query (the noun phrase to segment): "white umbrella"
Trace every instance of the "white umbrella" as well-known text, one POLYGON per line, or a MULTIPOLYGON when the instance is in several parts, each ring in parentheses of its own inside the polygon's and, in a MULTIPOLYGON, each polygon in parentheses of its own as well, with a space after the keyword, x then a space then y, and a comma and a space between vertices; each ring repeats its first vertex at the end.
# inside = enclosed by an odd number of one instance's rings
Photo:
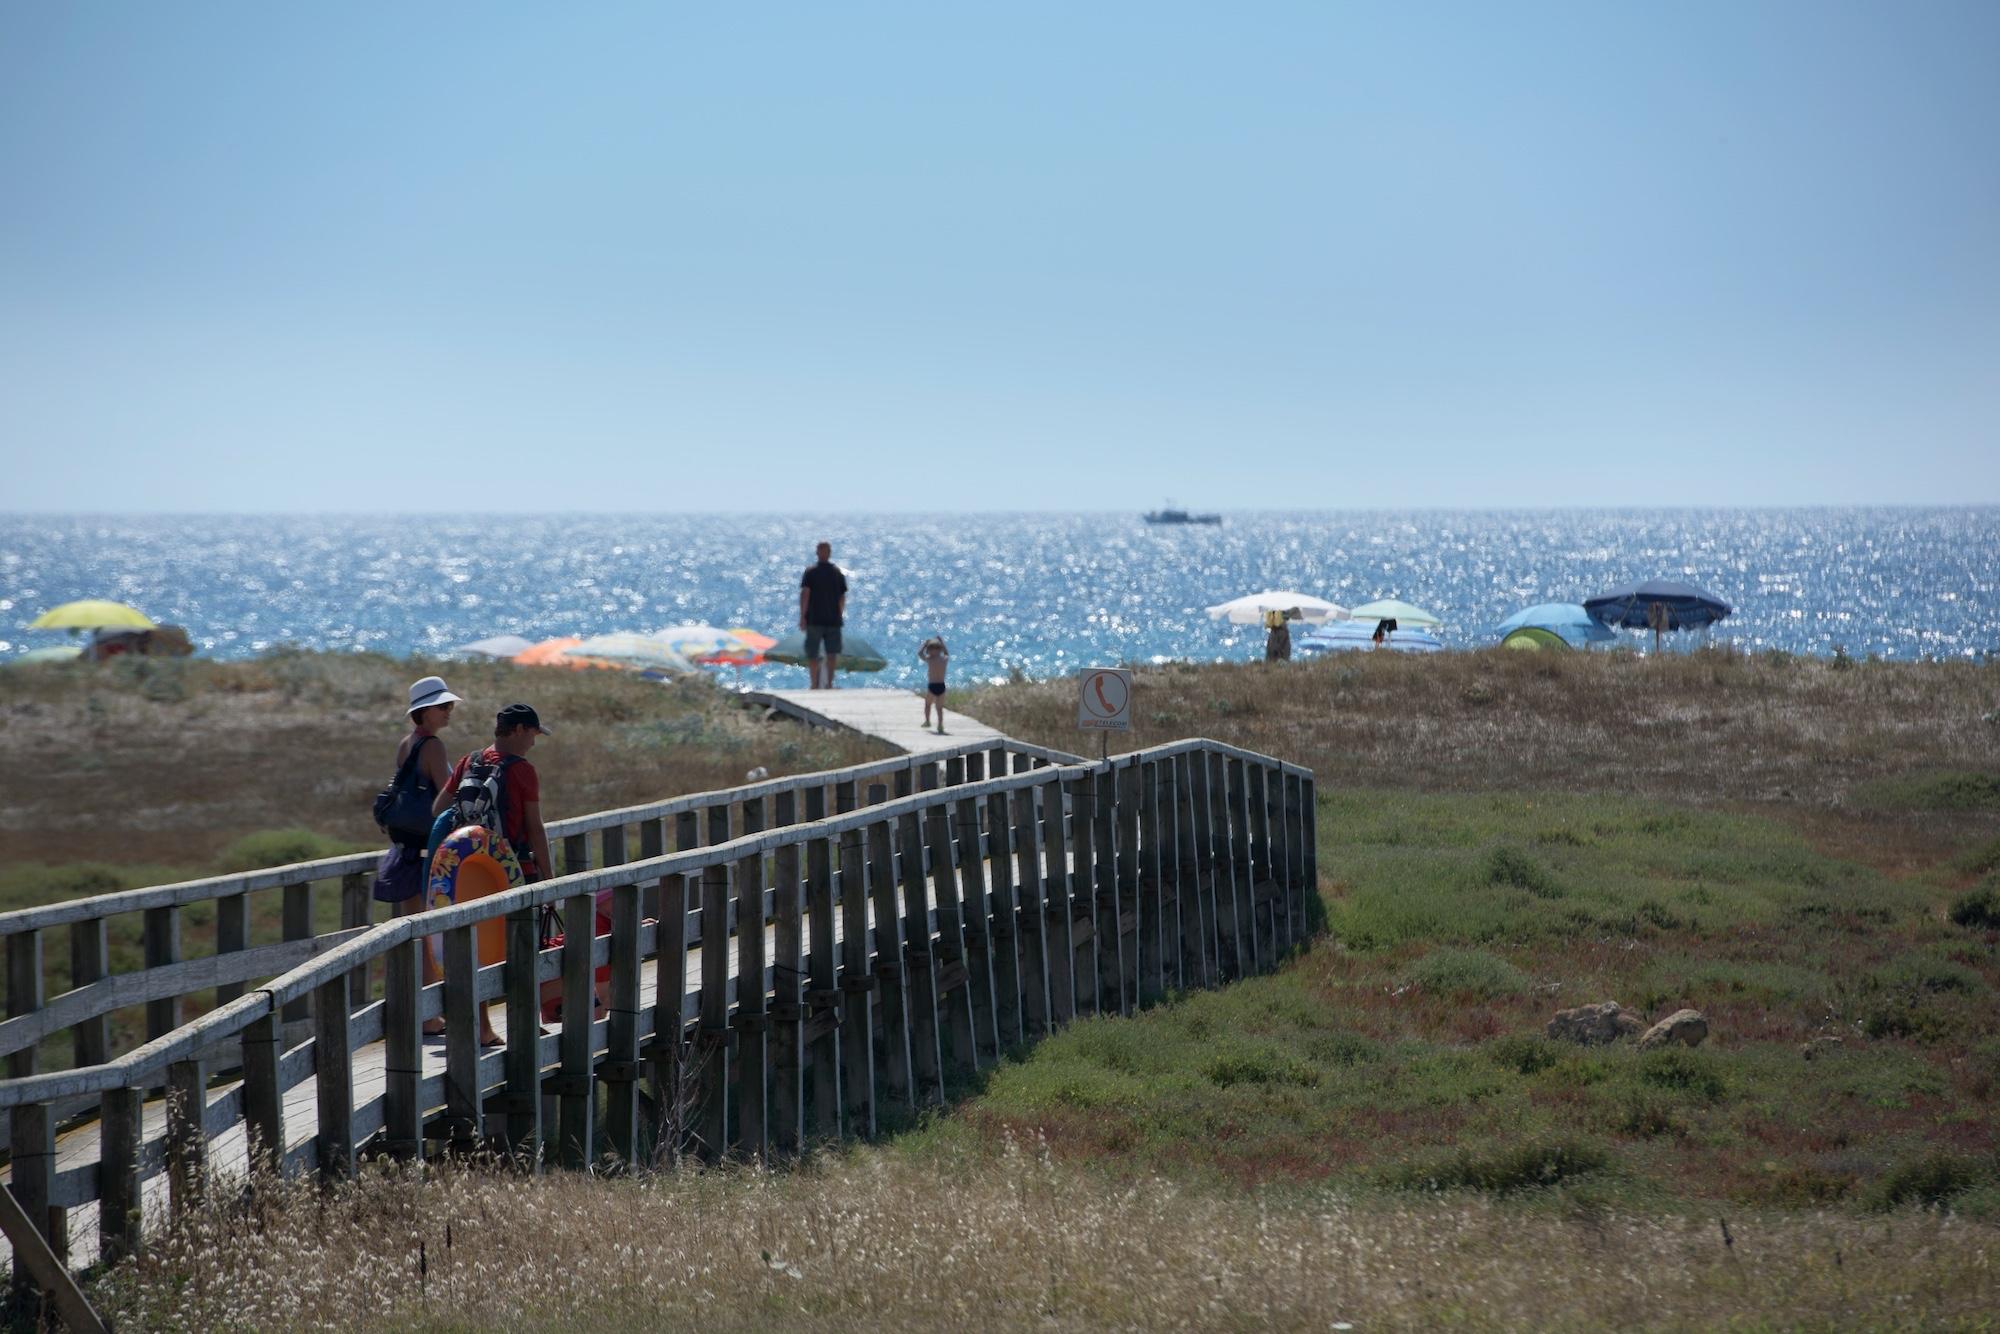
POLYGON ((1345 619, 1349 614, 1346 609, 1326 600, 1297 592, 1283 591, 1269 591, 1248 595, 1206 608, 1206 613, 1210 618, 1238 625, 1261 625, 1267 613, 1273 611, 1289 612, 1296 610, 1300 619, 1310 624, 1319 624, 1332 619, 1345 619))
POLYGON ((496 658, 511 658, 532 647, 534 642, 517 635, 498 635, 458 646, 450 651, 456 654, 486 656, 496 658))

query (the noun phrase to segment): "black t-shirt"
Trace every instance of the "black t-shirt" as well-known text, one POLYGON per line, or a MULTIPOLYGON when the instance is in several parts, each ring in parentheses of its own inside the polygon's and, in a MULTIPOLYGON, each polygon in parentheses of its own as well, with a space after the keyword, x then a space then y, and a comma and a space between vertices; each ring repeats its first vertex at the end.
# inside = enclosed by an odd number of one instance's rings
POLYGON ((829 561, 821 561, 807 568, 803 574, 800 587, 809 591, 806 620, 809 625, 828 626, 842 626, 841 599, 848 588, 844 575, 836 565, 829 561))

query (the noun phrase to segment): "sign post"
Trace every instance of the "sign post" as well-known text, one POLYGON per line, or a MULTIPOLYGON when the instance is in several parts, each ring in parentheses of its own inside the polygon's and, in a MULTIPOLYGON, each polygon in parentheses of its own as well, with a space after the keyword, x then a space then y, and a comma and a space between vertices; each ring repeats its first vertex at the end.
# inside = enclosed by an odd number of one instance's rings
POLYGON ((1078 726, 1080 730, 1100 732, 1102 740, 1101 756, 1108 760, 1108 732, 1131 730, 1132 673, 1127 669, 1094 667, 1085 669, 1079 676, 1078 726))

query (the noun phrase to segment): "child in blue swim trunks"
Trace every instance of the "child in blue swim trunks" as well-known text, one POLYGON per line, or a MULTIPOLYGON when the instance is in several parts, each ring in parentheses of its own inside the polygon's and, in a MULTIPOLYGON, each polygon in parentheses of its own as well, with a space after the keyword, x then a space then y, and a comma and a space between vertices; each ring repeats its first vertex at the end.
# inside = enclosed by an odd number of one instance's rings
POLYGON ((936 730, 939 735, 945 733, 943 699, 946 689, 945 682, 949 651, 941 637, 934 635, 922 643, 917 654, 918 659, 926 665, 928 678, 924 699, 924 727, 930 727, 933 708, 936 715, 936 730))

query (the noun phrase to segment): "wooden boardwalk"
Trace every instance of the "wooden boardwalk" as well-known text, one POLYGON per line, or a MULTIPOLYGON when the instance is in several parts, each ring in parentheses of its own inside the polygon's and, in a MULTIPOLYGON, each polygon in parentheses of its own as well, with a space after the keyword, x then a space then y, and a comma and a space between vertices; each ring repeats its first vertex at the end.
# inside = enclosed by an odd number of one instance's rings
POLYGON ((826 690, 761 690, 748 693, 747 698, 816 726, 853 731, 878 739, 909 754, 922 754, 974 742, 1002 745, 1008 739, 998 731, 962 713, 952 712, 946 717, 944 734, 922 726, 924 707, 921 695, 914 690, 869 687, 826 690))

